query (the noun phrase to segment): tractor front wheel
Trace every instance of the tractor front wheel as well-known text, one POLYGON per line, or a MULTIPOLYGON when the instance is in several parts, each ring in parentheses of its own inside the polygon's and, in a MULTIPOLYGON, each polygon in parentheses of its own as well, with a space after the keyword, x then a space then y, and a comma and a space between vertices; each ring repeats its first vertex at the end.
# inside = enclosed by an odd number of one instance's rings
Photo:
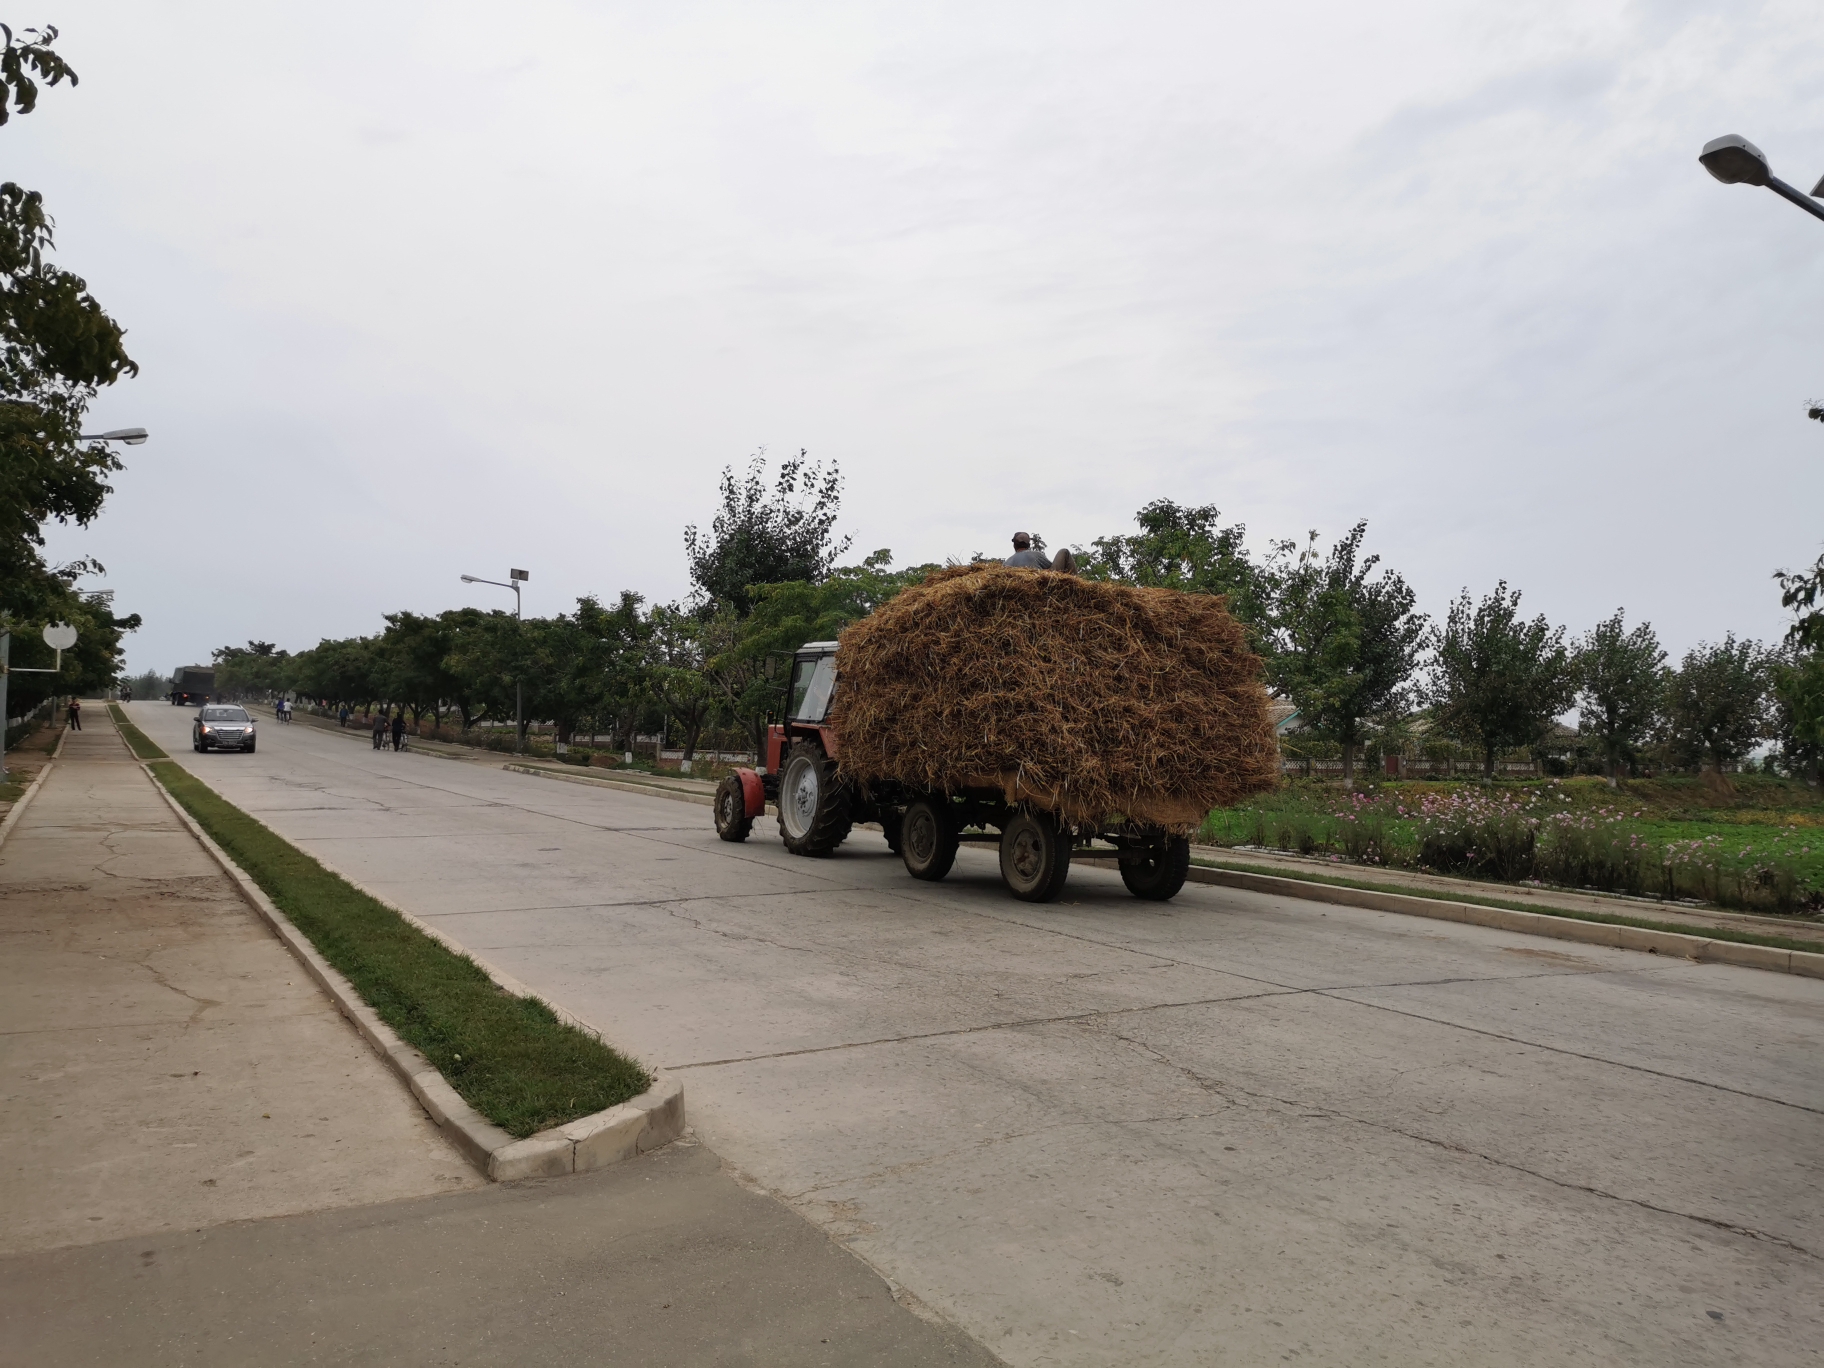
POLYGON ((715 828, 720 839, 730 842, 741 842, 746 840, 751 831, 753 819, 746 813, 746 798, 740 776, 730 773, 720 783, 715 794, 714 813, 715 828))
POLYGON ((848 797, 836 775, 836 766, 815 743, 801 742, 792 747, 781 773, 778 802, 779 824, 784 845, 794 854, 819 856, 831 853, 848 835, 851 825, 848 797))
POLYGON ((1000 868, 1004 882, 1016 898, 1031 902, 1052 902, 1060 896, 1068 876, 1073 834, 1045 813, 1020 812, 1003 829, 1000 847, 1000 868))

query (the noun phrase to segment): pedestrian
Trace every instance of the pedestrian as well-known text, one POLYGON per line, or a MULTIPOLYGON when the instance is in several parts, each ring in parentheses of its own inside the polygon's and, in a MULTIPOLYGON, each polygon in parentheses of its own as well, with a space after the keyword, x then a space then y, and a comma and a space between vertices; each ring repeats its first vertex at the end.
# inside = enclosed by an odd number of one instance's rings
POLYGON ((80 700, 74 696, 71 696, 67 711, 68 727, 73 730, 82 731, 80 712, 80 700))
POLYGON ((339 718, 340 726, 346 728, 349 722, 350 712, 349 706, 345 703, 340 706, 339 718))
POLYGON ((404 748, 404 738, 406 723, 403 706, 393 717, 391 726, 393 749, 396 753, 404 748))
POLYGON ((372 729, 372 745, 374 749, 379 750, 384 749, 387 724, 386 712, 384 710, 373 714, 372 729))

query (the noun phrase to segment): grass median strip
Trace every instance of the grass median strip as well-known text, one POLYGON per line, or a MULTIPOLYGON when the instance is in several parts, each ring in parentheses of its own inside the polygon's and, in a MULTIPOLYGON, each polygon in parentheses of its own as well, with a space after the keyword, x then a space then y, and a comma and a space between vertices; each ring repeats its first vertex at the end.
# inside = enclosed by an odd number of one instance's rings
POLYGON ((1709 939, 1824 954, 1824 942, 1702 925, 1554 907, 1515 900, 1496 899, 1469 893, 1385 884, 1229 860, 1219 861, 1198 857, 1192 863, 1205 867, 1436 901, 1464 903, 1568 919, 1689 935, 1709 939))
POLYGON ((504 992, 468 957, 456 954, 231 804, 168 758, 149 765, 156 778, 259 886, 400 1037, 423 1053, 467 1102, 490 1121, 519 1138, 624 1102, 648 1089, 652 1078, 642 1067, 586 1033, 559 1020, 544 1003, 504 992))
POLYGON ((135 756, 142 760, 168 759, 167 754, 153 742, 128 719, 118 704, 109 703, 110 715, 135 756))

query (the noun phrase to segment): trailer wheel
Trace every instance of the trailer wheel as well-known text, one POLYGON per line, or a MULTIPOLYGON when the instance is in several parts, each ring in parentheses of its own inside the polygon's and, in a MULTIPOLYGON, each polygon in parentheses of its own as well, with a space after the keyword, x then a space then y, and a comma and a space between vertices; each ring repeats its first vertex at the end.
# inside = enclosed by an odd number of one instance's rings
POLYGON ((1069 872, 1072 835, 1049 816, 1021 811, 1003 829, 1000 847, 1000 868, 1004 882, 1016 898, 1032 902, 1051 902, 1060 896, 1069 872))
POLYGON ((953 867, 958 847, 958 830, 948 802, 944 798, 918 798, 909 805, 899 826, 900 853, 908 871, 913 877, 927 881, 941 881, 953 867))
POLYGON ((847 795, 836 775, 836 766, 815 743, 799 742, 790 752, 781 773, 778 802, 779 824, 784 845, 792 853, 802 855, 827 855, 846 838, 852 825, 847 795))
POLYGON ((1124 854, 1119 866, 1124 884, 1134 896, 1147 900, 1166 901, 1176 896, 1186 882, 1190 861, 1189 840, 1183 837, 1168 837, 1162 846, 1154 846, 1124 854))
POLYGON ((739 776, 731 773, 721 781, 715 794, 714 813, 715 828, 720 839, 730 842, 745 842, 751 831, 753 819, 746 814, 746 799, 739 776))

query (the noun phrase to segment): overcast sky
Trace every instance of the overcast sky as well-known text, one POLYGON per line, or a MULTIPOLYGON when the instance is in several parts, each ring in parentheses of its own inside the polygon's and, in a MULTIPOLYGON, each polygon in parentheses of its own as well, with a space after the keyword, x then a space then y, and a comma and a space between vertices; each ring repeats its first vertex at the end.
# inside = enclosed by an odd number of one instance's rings
POLYGON ((292 649, 378 628, 384 611, 511 603, 457 576, 530 569, 529 614, 630 587, 662 601, 687 591, 681 529, 712 516, 718 470, 761 448, 839 461, 849 481, 841 529, 913 563, 1000 549, 1016 527, 1063 545, 1130 529, 1133 510, 1157 497, 1218 505, 1255 543, 1369 521, 1368 545, 1412 580, 1428 612, 1506 578, 1535 610, 1578 632, 1621 605, 1678 651, 1728 630, 1773 640, 1785 627, 1770 571, 1813 560, 1824 537, 1824 429, 1803 412, 1823 391, 1824 226, 1762 190, 1717 185, 1694 161, 1707 138, 1743 132, 1801 189, 1824 173, 1824 26, 1811 3, 1147 3, 246 6, 140 2, 55 5, 8 21, 56 24, 81 81, 0 130, 1 174, 46 193, 61 253, 124 324, 142 374, 102 396, 93 423, 150 427, 98 523, 54 535, 53 554, 100 556, 121 610, 145 615, 129 663, 162 671, 255 636, 292 649))

